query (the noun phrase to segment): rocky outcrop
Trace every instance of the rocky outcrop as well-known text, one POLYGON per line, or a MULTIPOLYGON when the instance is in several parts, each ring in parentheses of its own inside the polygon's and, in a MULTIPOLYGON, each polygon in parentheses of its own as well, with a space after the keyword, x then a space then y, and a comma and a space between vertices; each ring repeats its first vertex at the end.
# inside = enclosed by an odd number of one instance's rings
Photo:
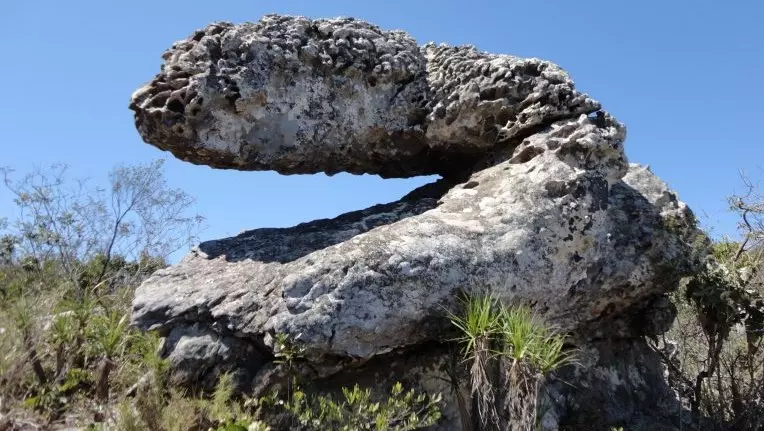
POLYGON ((284 174, 327 172, 370 173, 392 178, 429 174, 447 174, 464 170, 487 149, 521 135, 548 121, 598 110, 598 103, 574 90, 572 81, 558 66, 539 60, 484 54, 470 47, 427 46, 419 48, 411 37, 400 31, 385 31, 367 23, 349 18, 311 21, 301 17, 266 16, 259 23, 239 25, 220 23, 209 26, 175 45, 164 54, 165 63, 156 78, 133 94, 131 107, 136 113, 136 125, 144 139, 184 160, 215 167, 248 170, 274 170, 284 174))
MULTIPOLYGON (((445 317, 464 294, 490 292, 509 304, 525 304, 566 333, 583 353, 581 368, 560 371, 568 383, 549 386, 551 407, 544 419, 547 428, 585 423, 586 416, 601 412, 599 425, 626 424, 636 430, 665 420, 654 402, 670 396, 659 367, 641 337, 665 332, 674 315, 665 295, 692 266, 688 246, 695 236, 694 218, 688 208, 647 168, 627 163, 623 149, 626 129, 587 96, 576 91, 570 78, 556 66, 540 60, 485 54, 470 47, 418 46, 403 32, 389 32, 353 19, 318 20, 270 15, 255 25, 213 24, 172 47, 160 74, 132 96, 137 126, 145 140, 186 160, 216 167, 298 173, 342 171, 397 176, 439 173, 443 179, 414 191, 399 201, 284 229, 256 229, 234 237, 202 243, 177 265, 158 271, 136 291, 132 319, 135 325, 167 335, 165 350, 181 382, 211 381, 219 372, 235 370, 242 386, 263 387, 273 377, 273 335, 287 333, 304 348, 305 373, 317 381, 340 380, 356 373, 379 376, 380 387, 395 377, 413 382, 444 382, 443 366, 453 354, 443 343, 453 335, 445 317), (383 367, 394 363, 417 363, 394 372, 383 367)), ((459 429, 454 394, 450 394, 443 429, 459 429)), ((449 384, 428 386, 449 393, 449 384)))

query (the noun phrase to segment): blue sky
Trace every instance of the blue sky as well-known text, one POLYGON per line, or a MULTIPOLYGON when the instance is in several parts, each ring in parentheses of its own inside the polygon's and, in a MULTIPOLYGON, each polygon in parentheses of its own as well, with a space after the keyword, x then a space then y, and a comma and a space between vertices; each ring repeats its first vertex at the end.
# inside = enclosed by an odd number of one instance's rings
MULTIPOLYGON (((630 161, 648 164, 691 205, 705 225, 720 233, 734 232, 735 218, 726 213, 725 196, 741 188, 737 172, 743 168, 762 180, 764 144, 760 128, 764 114, 764 24, 764 2, 754 0, 729 2, 695 1, 482 1, 244 1, 146 0, 112 1, 11 0, 0 2, 0 151, 0 166, 10 166, 21 172, 58 161, 69 164, 73 175, 102 180, 114 164, 142 162, 166 156, 169 182, 197 197, 197 210, 208 218, 205 240, 235 234, 244 229, 290 225, 394 200, 428 179, 384 180, 371 176, 282 176, 269 172, 237 172, 213 170, 180 162, 141 141, 127 107, 130 94, 158 71, 163 50, 211 21, 256 21, 265 13, 301 14, 311 17, 355 16, 389 29, 405 29, 421 43, 429 41, 474 45, 485 51, 543 58, 558 63, 571 74, 578 88, 592 95, 628 127, 627 152, 630 161)), ((13 215, 11 198, 5 190, 0 191, 0 217, 13 215)))

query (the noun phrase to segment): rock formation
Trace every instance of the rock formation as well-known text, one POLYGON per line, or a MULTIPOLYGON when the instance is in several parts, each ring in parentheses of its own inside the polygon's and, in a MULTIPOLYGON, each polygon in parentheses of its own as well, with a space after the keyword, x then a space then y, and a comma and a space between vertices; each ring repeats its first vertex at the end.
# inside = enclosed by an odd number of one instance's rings
POLYGON ((304 349, 305 373, 327 385, 359 374, 380 387, 398 378, 444 393, 447 402, 442 429, 459 429, 453 396, 441 379, 451 355, 445 342, 452 332, 444 317, 464 293, 492 292, 507 304, 527 304, 548 321, 568 333, 583 353, 582 366, 561 371, 569 385, 550 382, 544 427, 629 425, 629 429, 657 429, 670 396, 660 365, 642 339, 666 331, 674 312, 665 296, 690 269, 689 246, 695 234, 694 218, 688 208, 647 168, 627 163, 623 148, 625 128, 588 96, 575 90, 572 80, 556 65, 540 60, 482 53, 472 47, 418 46, 408 35, 352 19, 310 20, 300 17, 267 16, 255 24, 214 23, 167 50, 161 73, 132 96, 136 125, 144 140, 187 161, 214 167, 289 173, 370 173, 392 178, 439 173, 443 178, 394 202, 285 229, 256 229, 234 237, 202 243, 177 265, 157 272, 136 291, 132 320, 139 328, 157 329, 166 337, 165 350, 179 381, 211 383, 219 372, 234 370, 242 386, 266 387, 273 376, 273 336, 278 333, 290 334, 304 349))
POLYGON ((257 24, 234 25, 223 23, 213 24, 174 46, 163 55, 166 62, 160 74, 134 94, 131 107, 136 111, 137 126, 145 140, 187 161, 216 167, 249 170, 273 170, 283 173, 347 172, 379 174, 384 177, 402 177, 464 171, 487 150, 551 121, 598 110, 598 103, 574 90, 572 81, 559 67, 544 61, 481 53, 470 47, 457 48, 429 45, 420 49, 412 38, 401 32, 387 32, 362 21, 347 19, 311 21, 305 18, 267 16, 257 24))

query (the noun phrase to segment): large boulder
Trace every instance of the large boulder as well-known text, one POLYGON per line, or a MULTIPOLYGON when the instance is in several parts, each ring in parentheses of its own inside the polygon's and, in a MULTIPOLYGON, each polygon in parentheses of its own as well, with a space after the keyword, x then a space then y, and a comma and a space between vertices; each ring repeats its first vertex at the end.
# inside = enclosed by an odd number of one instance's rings
POLYGON ((541 60, 483 54, 470 47, 427 46, 419 48, 411 37, 401 31, 384 31, 375 26, 354 19, 314 20, 300 17, 266 16, 259 23, 239 25, 216 23, 175 44, 164 54, 165 64, 153 80, 133 94, 131 107, 136 113, 136 126, 146 141, 186 161, 221 168, 248 170, 274 170, 284 174, 327 172, 371 173, 387 177, 404 177, 427 174, 447 174, 464 170, 485 150, 552 120, 597 111, 598 103, 574 90, 572 81, 559 67, 541 60))
MULTIPOLYGON (((132 96, 137 126, 146 141, 189 161, 217 167, 294 173, 347 171, 402 176, 437 173, 444 177, 394 202, 285 229, 257 229, 229 238, 202 243, 178 264, 153 274, 136 292, 131 321, 141 329, 155 329, 167 337, 164 349, 181 383, 213 382, 219 372, 234 371, 243 387, 266 387, 273 376, 274 334, 287 334, 305 350, 303 360, 315 381, 345 380, 352 375, 377 375, 380 388, 396 377, 435 390, 443 380, 453 330, 445 317, 465 294, 490 292, 507 304, 524 304, 571 337, 582 353, 581 368, 561 371, 569 383, 550 386, 552 407, 544 418, 546 427, 593 422, 586 418, 602 411, 599 424, 629 424, 647 429, 664 420, 654 402, 671 398, 660 368, 642 338, 664 333, 674 316, 665 296, 694 265, 689 250, 695 235, 694 216, 669 188, 645 167, 627 164, 623 148, 626 129, 589 97, 576 91, 570 78, 558 67, 540 60, 485 54, 470 47, 418 46, 404 33, 387 31, 353 19, 315 20, 269 15, 257 24, 213 24, 172 47, 160 74, 132 96), (385 371, 392 364, 413 364, 385 371)), ((459 429, 454 394, 448 394, 444 429, 459 429)))

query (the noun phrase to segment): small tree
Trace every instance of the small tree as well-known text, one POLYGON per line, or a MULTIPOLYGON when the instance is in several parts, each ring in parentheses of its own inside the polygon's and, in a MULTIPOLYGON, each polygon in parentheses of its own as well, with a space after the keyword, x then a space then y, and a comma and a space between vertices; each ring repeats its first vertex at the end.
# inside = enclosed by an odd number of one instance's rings
POLYGON ((147 336, 129 328, 127 317, 134 287, 153 271, 163 266, 168 255, 193 240, 202 220, 199 216, 189 214, 193 201, 186 193, 168 186, 164 178, 162 161, 142 165, 118 167, 111 171, 106 188, 91 187, 88 182, 72 179, 61 164, 13 180, 10 168, 1 171, 4 182, 13 195, 18 213, 12 221, 0 223, 0 325, 5 328, 0 334, 0 346, 9 348, 0 361, 0 392, 24 400, 24 404, 53 419, 71 406, 73 397, 83 396, 104 406, 109 403, 116 389, 124 388, 124 376, 141 371, 144 367, 136 354, 141 340, 147 336))
POLYGON ((730 209, 739 215, 740 242, 724 239, 713 242, 709 250, 705 267, 697 273, 685 280, 674 298, 679 312, 675 324, 659 343, 653 343, 654 349, 661 355, 670 372, 671 383, 688 403, 698 427, 727 430, 760 429, 764 424, 764 353, 762 343, 764 329, 764 199, 756 187, 748 178, 743 177, 746 193, 729 197, 730 209), (709 418, 709 423, 699 424, 702 417, 709 418))
POLYGON ((91 187, 87 181, 70 179, 65 165, 54 165, 46 170, 36 170, 18 180, 12 180, 12 170, 5 168, 1 170, 5 184, 15 197, 18 215, 0 244, 0 257, 9 261, 15 256, 23 256, 40 270, 46 262, 55 262, 75 290, 77 296, 81 296, 83 289, 96 286, 103 282, 114 268, 115 259, 151 264, 149 257, 164 259, 178 249, 194 240, 202 221, 201 216, 188 214, 194 200, 183 191, 169 187, 163 175, 163 161, 159 160, 145 165, 118 166, 109 173, 108 188, 91 187))
POLYGON ((528 308, 521 307, 517 308, 505 308, 501 311, 500 324, 500 333, 503 338, 499 340, 500 348, 499 354, 501 387, 503 391, 502 398, 504 404, 503 409, 508 415, 512 426, 508 429, 529 430, 535 429, 538 406, 538 395, 545 376, 550 372, 571 361, 572 357, 563 350, 565 337, 552 331, 533 316, 528 308))

